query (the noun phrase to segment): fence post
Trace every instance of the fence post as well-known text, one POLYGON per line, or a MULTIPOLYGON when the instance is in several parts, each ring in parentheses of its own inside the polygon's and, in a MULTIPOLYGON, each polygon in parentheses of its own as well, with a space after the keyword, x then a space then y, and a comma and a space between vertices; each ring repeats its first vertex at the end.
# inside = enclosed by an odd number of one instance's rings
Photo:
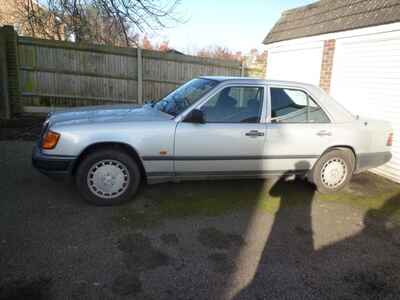
POLYGON ((140 47, 138 47, 137 50, 137 98, 138 104, 142 104, 143 102, 143 94, 142 96, 143 90, 143 79, 142 60, 142 52, 140 47))
POLYGON ((8 79, 6 51, 6 41, 3 28, 0 28, 0 119, 9 119, 11 116, 9 99, 8 84, 8 79))
POLYGON ((11 26, 4 26, 2 29, 5 42, 7 74, 8 80, 8 91, 10 115, 13 115, 20 112, 21 110, 19 80, 18 50, 18 36, 13 27, 11 26))

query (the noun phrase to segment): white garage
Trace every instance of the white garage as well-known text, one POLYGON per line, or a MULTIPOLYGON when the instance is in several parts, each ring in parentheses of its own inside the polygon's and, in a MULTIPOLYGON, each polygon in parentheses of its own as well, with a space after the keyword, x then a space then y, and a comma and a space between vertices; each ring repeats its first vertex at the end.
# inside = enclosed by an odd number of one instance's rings
POLYGON ((353 113, 380 119, 384 119, 391 122, 394 130, 395 136, 397 138, 392 151, 393 157, 390 163, 376 170, 379 173, 395 180, 400 180, 400 143, 398 142, 400 130, 400 31, 381 34, 376 34, 338 40, 336 44, 335 55, 333 67, 331 87, 331 93, 333 97, 341 101, 353 113))
POLYGON ((328 92, 354 114, 372 118, 384 119, 391 122, 394 130, 394 140, 392 150, 393 158, 389 163, 373 171, 400 183, 400 1, 383 1, 379 2, 371 0, 361 1, 352 0, 350 1, 320 1, 309 5, 284 12, 279 20, 264 40, 268 53, 266 75, 268 79, 281 79, 302 81, 319 85, 328 92))
POLYGON ((283 47, 275 49, 271 49, 268 53, 268 77, 280 80, 287 80, 309 82, 318 85, 320 80, 320 75, 323 47, 323 41, 318 41, 304 45, 300 45, 297 47, 283 47), (307 72, 303 72, 306 68, 307 72))

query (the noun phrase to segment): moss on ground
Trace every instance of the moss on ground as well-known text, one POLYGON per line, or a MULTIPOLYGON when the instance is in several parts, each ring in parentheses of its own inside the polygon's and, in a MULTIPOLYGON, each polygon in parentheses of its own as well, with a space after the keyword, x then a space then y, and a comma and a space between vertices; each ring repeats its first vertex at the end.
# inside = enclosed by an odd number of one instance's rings
POLYGON ((114 208, 113 207, 112 220, 115 225, 124 226, 132 228, 143 228, 155 226, 160 224, 162 220, 162 216, 160 215, 158 211, 152 211, 148 210, 144 211, 139 211, 136 208, 123 206, 119 206, 114 208))
POLYGON ((279 208, 283 198, 286 206, 299 206, 309 204, 311 200, 340 203, 359 208, 377 217, 386 217, 400 225, 400 185, 392 182, 370 173, 364 173, 354 177, 350 185, 342 191, 334 194, 323 195, 315 192, 311 185, 303 181, 277 181, 247 180, 204 182, 186 182, 179 184, 164 184, 144 187, 138 196, 136 200, 121 206, 113 208, 113 220, 116 225, 127 226, 135 228, 160 225, 167 218, 180 218, 194 216, 216 216, 239 210, 260 210, 274 215, 279 208))
POLYGON ((386 218, 400 225, 400 185, 379 176, 369 173, 364 173, 355 176, 350 185, 342 191, 338 193, 324 195, 320 195, 319 198, 322 201, 331 201, 348 205, 353 207, 357 207, 375 217, 386 218))
POLYGON ((137 227, 146 227, 160 224, 166 218, 180 218, 198 215, 205 216, 216 216, 237 210, 258 207, 268 196, 268 185, 263 181, 258 181, 244 180, 242 181, 193 182, 186 182, 179 184, 163 184, 144 187, 141 192, 135 200, 121 206, 113 207, 113 220, 115 224, 124 226, 137 227))

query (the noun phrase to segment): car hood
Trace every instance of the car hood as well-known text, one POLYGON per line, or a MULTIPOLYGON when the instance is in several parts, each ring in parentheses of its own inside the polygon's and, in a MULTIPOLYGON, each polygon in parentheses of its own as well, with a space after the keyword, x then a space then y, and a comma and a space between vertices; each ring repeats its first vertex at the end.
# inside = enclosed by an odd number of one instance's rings
POLYGON ((172 118, 172 116, 164 113, 148 105, 141 106, 135 105, 108 105, 104 106, 100 106, 82 107, 50 113, 49 121, 52 125, 61 123, 66 124, 91 123, 106 123, 115 122, 138 121, 157 121, 168 120, 172 118))

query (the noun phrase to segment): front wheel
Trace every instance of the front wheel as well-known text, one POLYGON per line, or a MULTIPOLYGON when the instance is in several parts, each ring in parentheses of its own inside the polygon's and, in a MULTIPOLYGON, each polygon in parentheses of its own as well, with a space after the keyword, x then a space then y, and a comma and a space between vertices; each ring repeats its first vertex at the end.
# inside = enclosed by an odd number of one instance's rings
POLYGON ((128 200, 137 192, 141 179, 140 171, 136 161, 124 152, 112 149, 103 149, 95 152, 87 156, 81 163, 78 168, 76 175, 76 183, 79 190, 87 202, 100 206, 108 206, 122 203, 128 200))
POLYGON ((318 191, 322 193, 330 193, 338 191, 342 189, 350 180, 352 176, 354 168, 355 162, 354 155, 350 150, 344 149, 334 149, 324 154, 318 161, 315 165, 313 169, 312 176, 312 180, 316 186, 318 191))

